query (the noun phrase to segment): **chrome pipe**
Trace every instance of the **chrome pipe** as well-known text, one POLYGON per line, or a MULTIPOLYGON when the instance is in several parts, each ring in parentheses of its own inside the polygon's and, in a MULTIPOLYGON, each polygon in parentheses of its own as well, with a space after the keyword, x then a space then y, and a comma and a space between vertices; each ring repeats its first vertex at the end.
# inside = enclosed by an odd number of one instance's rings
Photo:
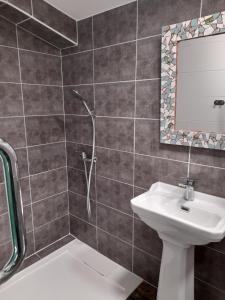
POLYGON ((84 164, 85 176, 87 188, 87 199, 86 197, 87 203, 87 210, 88 216, 90 219, 91 215, 91 201, 90 196, 91 182, 94 165, 94 164, 96 161, 95 153, 96 137, 96 133, 95 116, 95 112, 90 109, 87 104, 86 100, 80 95, 78 91, 74 90, 73 91, 75 95, 82 103, 86 109, 91 118, 92 122, 92 154, 91 159, 87 158, 87 156, 85 152, 82 152, 81 156, 84 164), (88 170, 87 163, 90 162, 90 168, 88 173, 88 170))
POLYGON ((3 169, 5 186, 6 192, 7 202, 9 214, 10 227, 12 242, 13 249, 10 258, 3 268, 0 272, 0 284, 4 283, 12 277, 17 271, 23 260, 25 256, 26 250, 26 238, 24 222, 23 215, 23 209, 21 193, 19 182, 19 177, 17 157, 15 152, 13 148, 7 143, 0 139, 0 159, 2 163, 3 169))

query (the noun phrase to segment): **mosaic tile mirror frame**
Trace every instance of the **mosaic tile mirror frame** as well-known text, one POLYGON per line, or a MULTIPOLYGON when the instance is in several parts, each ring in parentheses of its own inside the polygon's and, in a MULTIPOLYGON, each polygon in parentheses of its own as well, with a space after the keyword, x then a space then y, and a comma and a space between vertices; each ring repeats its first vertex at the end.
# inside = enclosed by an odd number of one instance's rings
POLYGON ((204 37, 217 34, 225 33, 225 11, 211 15, 195 19, 172 25, 164 26, 162 30, 161 62, 161 109, 160 132, 161 130, 160 139, 161 143, 177 145, 191 146, 196 147, 215 149, 225 150, 225 133, 206 132, 182 130, 176 130, 175 126, 176 118, 176 92, 177 70, 177 57, 178 43, 181 41, 195 38, 204 37))

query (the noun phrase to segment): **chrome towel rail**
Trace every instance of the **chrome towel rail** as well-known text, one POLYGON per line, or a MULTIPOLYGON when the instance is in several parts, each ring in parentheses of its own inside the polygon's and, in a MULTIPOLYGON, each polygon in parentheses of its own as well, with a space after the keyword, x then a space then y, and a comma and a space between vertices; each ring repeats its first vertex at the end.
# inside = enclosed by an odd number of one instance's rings
POLYGON ((2 163, 4 176, 4 180, 7 200, 9 215, 10 228, 11 232, 12 244, 13 249, 10 258, 3 268, 0 272, 0 284, 4 283, 14 275, 18 269, 25 256, 26 248, 26 238, 23 216, 23 209, 21 193, 19 182, 18 168, 17 157, 15 152, 13 148, 7 143, 0 139, 0 159, 2 163))

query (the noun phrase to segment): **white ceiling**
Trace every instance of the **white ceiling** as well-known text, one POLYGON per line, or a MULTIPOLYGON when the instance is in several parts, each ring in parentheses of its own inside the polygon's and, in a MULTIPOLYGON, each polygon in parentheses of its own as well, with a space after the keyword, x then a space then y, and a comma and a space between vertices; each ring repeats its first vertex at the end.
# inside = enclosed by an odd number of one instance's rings
POLYGON ((119 6, 135 1, 133 0, 62 0, 44 0, 56 8, 60 10, 73 18, 77 20, 80 20, 111 9, 119 6))

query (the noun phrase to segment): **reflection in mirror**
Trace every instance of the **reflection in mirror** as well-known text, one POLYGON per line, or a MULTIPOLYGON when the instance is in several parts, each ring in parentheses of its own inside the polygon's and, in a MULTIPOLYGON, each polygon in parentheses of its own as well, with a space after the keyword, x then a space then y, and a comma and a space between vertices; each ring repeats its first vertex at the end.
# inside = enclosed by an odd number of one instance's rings
POLYGON ((208 36, 198 38, 185 40, 178 42, 177 47, 177 76, 176 99, 176 115, 175 126, 176 130, 182 130, 197 131, 221 133, 225 133, 225 34, 220 34, 216 35, 208 36))

